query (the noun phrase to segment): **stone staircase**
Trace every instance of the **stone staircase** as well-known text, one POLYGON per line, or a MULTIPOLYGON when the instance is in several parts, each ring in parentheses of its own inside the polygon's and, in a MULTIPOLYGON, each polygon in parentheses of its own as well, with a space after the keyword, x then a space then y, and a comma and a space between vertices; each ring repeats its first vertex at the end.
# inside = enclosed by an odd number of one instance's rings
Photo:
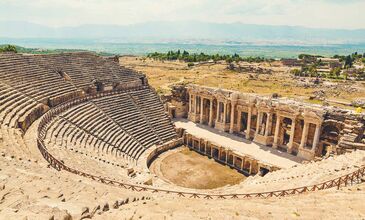
POLYGON ((338 146, 346 150, 351 150, 356 149, 365 150, 365 142, 363 142, 364 138, 364 129, 362 124, 357 120, 350 118, 346 118, 344 121, 344 128, 341 133, 341 137, 338 146))

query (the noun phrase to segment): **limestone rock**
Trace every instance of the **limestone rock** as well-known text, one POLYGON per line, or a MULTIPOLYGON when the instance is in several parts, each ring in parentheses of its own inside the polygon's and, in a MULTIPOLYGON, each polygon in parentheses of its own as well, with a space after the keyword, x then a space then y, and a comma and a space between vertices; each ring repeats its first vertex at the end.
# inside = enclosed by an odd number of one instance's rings
POLYGON ((119 205, 119 203, 117 199, 113 204, 112 208, 113 206, 113 209, 118 209, 119 205))
POLYGON ((83 215, 89 213, 89 208, 87 207, 83 207, 82 210, 81 215, 83 215))
POLYGON ((121 206, 125 204, 125 201, 123 200, 119 200, 118 205, 119 206, 121 206))
POLYGON ((106 202, 103 206, 103 207, 102 211, 107 212, 105 211, 109 211, 109 204, 107 203, 106 202))
POLYGON ((94 208, 90 214, 92 218, 93 215, 94 216, 97 211, 100 210, 100 205, 99 205, 95 207, 94 208))
POLYGON ((134 173, 134 169, 132 168, 128 168, 127 171, 127 175, 129 176, 133 174, 134 173))
POLYGON ((151 178, 150 178, 143 183, 145 185, 150 185, 150 187, 153 183, 153 179, 151 178))
POLYGON ((80 220, 83 219, 91 219, 92 217, 90 213, 86 213, 82 215, 81 216, 80 220))

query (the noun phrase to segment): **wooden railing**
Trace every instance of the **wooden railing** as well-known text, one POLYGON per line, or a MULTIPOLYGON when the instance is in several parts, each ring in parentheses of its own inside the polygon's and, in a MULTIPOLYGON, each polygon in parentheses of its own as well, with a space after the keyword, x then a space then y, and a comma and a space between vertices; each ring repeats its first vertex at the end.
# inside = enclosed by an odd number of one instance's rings
POLYGON ((49 163, 52 167, 59 171, 64 170, 74 174, 94 180, 98 182, 139 192, 146 192, 167 194, 174 195, 181 197, 192 198, 217 199, 260 198, 282 197, 287 196, 300 194, 313 191, 323 190, 336 187, 338 189, 345 186, 361 182, 362 178, 365 174, 365 166, 364 166, 353 172, 337 178, 313 185, 267 192, 247 193, 217 194, 192 192, 186 191, 178 191, 159 188, 136 184, 126 183, 109 179, 104 177, 97 176, 74 169, 69 167, 49 153, 44 143, 44 139, 47 131, 47 124, 52 120, 53 116, 62 112, 71 107, 93 98, 100 97, 104 95, 108 95, 108 93, 105 94, 87 97, 70 101, 70 102, 62 104, 48 111, 42 118, 38 128, 37 144, 40 151, 43 156, 49 163))

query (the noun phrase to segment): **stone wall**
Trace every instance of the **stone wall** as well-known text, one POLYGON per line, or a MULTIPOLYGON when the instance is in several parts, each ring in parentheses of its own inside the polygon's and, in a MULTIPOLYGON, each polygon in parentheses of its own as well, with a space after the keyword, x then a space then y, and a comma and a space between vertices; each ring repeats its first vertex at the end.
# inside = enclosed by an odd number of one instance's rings
POLYGON ((177 84, 179 85, 174 85, 172 86, 171 95, 167 95, 161 96, 162 101, 166 104, 165 105, 166 110, 171 118, 187 118, 188 116, 188 99, 189 101, 188 93, 186 89, 186 85, 184 84, 177 84))
POLYGON ((263 176, 269 172, 274 171, 279 169, 279 168, 270 164, 263 163, 252 157, 253 156, 244 155, 231 149, 216 144, 210 141, 195 136, 184 131, 183 132, 183 138, 184 144, 194 151, 212 158, 220 163, 230 166, 238 171, 247 175, 254 175, 258 174, 263 176))
POLYGON ((214 88, 192 85, 180 85, 173 88, 172 94, 166 101, 167 109, 177 108, 175 106, 185 106, 179 108, 175 117, 186 117, 193 122, 205 124, 219 130, 245 136, 249 140, 268 146, 280 149, 287 152, 309 160, 334 153, 342 153, 351 149, 365 149, 365 139, 364 135, 365 125, 365 114, 357 114, 352 111, 334 107, 311 104, 296 101, 286 98, 276 98, 238 92, 214 88))

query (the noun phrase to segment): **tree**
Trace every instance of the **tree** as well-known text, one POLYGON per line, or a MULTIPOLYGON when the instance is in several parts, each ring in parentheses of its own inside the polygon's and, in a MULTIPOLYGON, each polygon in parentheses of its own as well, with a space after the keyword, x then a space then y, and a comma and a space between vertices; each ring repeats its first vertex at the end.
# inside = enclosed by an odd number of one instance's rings
POLYGON ((233 60, 231 57, 228 57, 228 59, 227 57, 225 61, 230 64, 231 62, 232 64, 233 60))
POLYGON ((188 52, 184 50, 183 53, 184 58, 185 56, 189 56, 189 53, 188 52))
POLYGON ((347 80, 349 74, 346 72, 344 72, 343 75, 345 80, 347 80))
POLYGON ((311 77, 317 76, 317 69, 316 65, 311 65, 308 70, 310 74, 311 77))
POLYGON ((293 69, 290 71, 293 75, 298 76, 300 76, 301 75, 301 71, 298 69, 293 69))
POLYGON ((346 55, 345 62, 345 68, 351 68, 353 64, 353 60, 351 56, 349 54, 347 57, 346 55))
POLYGON ((17 53, 17 51, 16 46, 12 45, 7 45, 5 46, 0 48, 0 52, 13 52, 17 53))
POLYGON ((339 77, 341 72, 341 68, 337 67, 333 69, 330 71, 331 76, 332 75, 336 75, 334 76, 339 77))

